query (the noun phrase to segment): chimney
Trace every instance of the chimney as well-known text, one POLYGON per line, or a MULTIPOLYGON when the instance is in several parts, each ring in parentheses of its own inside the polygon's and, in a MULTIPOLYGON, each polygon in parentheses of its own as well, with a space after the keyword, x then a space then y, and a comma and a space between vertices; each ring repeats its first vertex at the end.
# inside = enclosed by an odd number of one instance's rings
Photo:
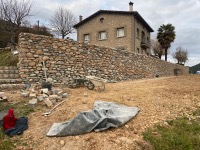
POLYGON ((129 11, 133 11, 133 5, 134 3, 130 1, 129 6, 129 11))
POLYGON ((79 18, 79 22, 81 22, 83 17, 83 16, 80 15, 79 18))

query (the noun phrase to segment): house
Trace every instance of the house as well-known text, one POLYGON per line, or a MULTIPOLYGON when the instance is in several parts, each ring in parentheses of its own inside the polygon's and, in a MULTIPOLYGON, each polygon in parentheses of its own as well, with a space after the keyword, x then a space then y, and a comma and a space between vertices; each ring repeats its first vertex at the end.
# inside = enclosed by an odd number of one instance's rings
POLYGON ((80 22, 73 26, 77 29, 77 40, 81 42, 87 42, 96 45, 107 47, 111 47, 116 49, 127 50, 133 52, 143 54, 147 54, 147 56, 150 52, 150 33, 154 31, 153 30, 137 11, 133 11, 133 4, 131 1, 129 4, 129 11, 122 11, 104 10, 100 10, 83 20, 81 15, 80 17, 79 15, 79 21, 80 22))

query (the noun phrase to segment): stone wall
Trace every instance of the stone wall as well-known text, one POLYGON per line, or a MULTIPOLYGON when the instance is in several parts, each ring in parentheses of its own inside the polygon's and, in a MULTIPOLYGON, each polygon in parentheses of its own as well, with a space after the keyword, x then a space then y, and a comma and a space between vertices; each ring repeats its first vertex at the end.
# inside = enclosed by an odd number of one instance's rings
POLYGON ((49 37, 39 35, 35 35, 26 33, 21 33, 19 39, 19 62, 18 66, 20 75, 23 80, 27 82, 37 82, 42 79, 45 79, 44 67, 45 69, 46 67, 47 77, 53 78, 55 83, 67 83, 74 78, 83 78, 89 75, 95 76, 103 78, 110 80, 126 80, 130 79, 151 78, 155 77, 156 75, 163 76, 170 76, 174 75, 174 69, 180 69, 182 74, 188 74, 190 68, 175 64, 173 64, 148 56, 120 50, 116 50, 109 48, 95 46, 70 40, 56 39, 49 37))

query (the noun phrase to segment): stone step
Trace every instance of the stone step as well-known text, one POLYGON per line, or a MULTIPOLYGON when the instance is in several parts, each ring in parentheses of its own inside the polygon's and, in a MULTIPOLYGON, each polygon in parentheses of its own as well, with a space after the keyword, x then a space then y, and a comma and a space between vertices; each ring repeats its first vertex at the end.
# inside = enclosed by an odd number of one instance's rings
POLYGON ((0 79, 1 79, 0 83, 5 83, 16 82, 12 80, 10 79, 14 79, 18 81, 17 79, 20 78, 19 71, 17 66, 0 66, 0 79))
POLYGON ((22 83, 22 79, 16 78, 18 79, 0 79, 0 84, 13 84, 22 83))
POLYGON ((0 70, 18 70, 18 67, 16 66, 0 66, 0 70))
POLYGON ((18 74, 0 74, 0 79, 16 79, 20 77, 20 75, 18 74))
POLYGON ((0 84, 0 90, 7 89, 25 89, 25 84, 0 84))
POLYGON ((0 70, 0 74, 18 74, 19 72, 19 70, 15 69, 11 70, 0 70))

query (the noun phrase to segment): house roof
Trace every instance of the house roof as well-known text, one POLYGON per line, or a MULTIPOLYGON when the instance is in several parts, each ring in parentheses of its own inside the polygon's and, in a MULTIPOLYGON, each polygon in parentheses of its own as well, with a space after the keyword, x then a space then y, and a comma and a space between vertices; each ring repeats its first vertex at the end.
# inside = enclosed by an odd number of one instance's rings
POLYGON ((148 24, 141 16, 137 11, 121 11, 105 10, 100 10, 98 11, 85 19, 78 23, 74 25, 74 28, 77 28, 85 23, 91 19, 95 17, 100 14, 104 13, 109 14, 119 14, 132 15, 142 23, 150 32, 154 32, 154 31, 148 24))

